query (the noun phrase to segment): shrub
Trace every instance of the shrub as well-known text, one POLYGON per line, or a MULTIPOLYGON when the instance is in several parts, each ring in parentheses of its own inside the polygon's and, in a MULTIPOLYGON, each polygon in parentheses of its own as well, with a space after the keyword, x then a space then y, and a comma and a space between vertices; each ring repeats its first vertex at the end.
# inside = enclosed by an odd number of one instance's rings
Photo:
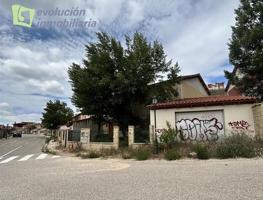
POLYGON ((118 150, 117 150, 114 148, 104 148, 100 150, 100 155, 103 157, 107 157, 117 155, 119 153, 118 150))
POLYGON ((86 153, 84 153, 80 155, 82 159, 93 158, 99 158, 100 156, 100 154, 98 152, 94 151, 90 151, 86 153))
POLYGON ((146 160, 150 158, 151 157, 151 153, 150 149, 146 148, 137 148, 139 149, 135 150, 134 155, 135 153, 134 157, 135 155, 136 160, 146 160))
POLYGON ((204 145, 199 144, 195 145, 194 149, 197 155, 198 160, 199 159, 204 159, 202 160, 206 159, 209 159, 210 156, 209 155, 208 148, 204 145))
POLYGON ((180 158, 181 157, 180 154, 179 154, 177 149, 175 148, 167 150, 164 154, 165 159, 168 160, 176 160, 180 158))
POLYGON ((173 147, 176 142, 177 135, 177 131, 175 129, 171 128, 171 126, 169 122, 166 122, 168 129, 165 129, 163 133, 161 134, 160 139, 161 144, 165 146, 164 147, 165 149, 169 149, 173 147))
POLYGON ((224 159, 227 158, 234 158, 238 157, 251 158, 256 156, 256 152, 255 143, 252 138, 251 138, 247 135, 244 133, 240 133, 238 134, 234 134, 226 138, 220 143, 219 143, 217 147, 216 152, 217 157, 224 159))
POLYGON ((131 149, 126 149, 128 148, 124 149, 121 151, 121 155, 123 159, 131 159, 134 155, 134 151, 131 149))

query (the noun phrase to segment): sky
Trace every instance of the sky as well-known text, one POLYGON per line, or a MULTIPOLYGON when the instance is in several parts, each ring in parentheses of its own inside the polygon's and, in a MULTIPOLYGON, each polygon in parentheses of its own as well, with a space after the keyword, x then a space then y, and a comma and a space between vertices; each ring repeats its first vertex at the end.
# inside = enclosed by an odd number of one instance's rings
POLYGON ((80 64, 85 55, 85 44, 96 41, 96 32, 104 31, 122 41, 125 35, 131 35, 136 31, 142 32, 150 42, 156 40, 162 43, 168 58, 179 63, 181 70, 180 75, 186 75, 200 73, 206 82, 210 83, 226 81, 224 77, 224 70, 233 70, 228 58, 228 43, 231 36, 231 27, 235 22, 234 10, 239 6, 239 0, 222 0, 218 1, 210 0, 112 0, 76 0, 72 1, 60 0, 22 0, 0 0, 0 124, 13 124, 14 122, 29 121, 39 122, 47 101, 57 99, 65 102, 76 111, 70 100, 72 93, 66 69, 74 62, 80 64), (34 9, 33 23, 30 28, 13 24, 13 14, 19 22, 30 23, 30 12, 24 11, 23 7, 34 9), (65 21, 69 22, 74 19, 87 24, 85 27, 78 25, 71 27, 57 25, 65 21), (12 5, 20 5, 18 13, 14 9, 12 15, 12 5), (55 23, 51 26, 44 26, 47 21, 55 23), (55 12, 60 10, 60 14, 55 12))

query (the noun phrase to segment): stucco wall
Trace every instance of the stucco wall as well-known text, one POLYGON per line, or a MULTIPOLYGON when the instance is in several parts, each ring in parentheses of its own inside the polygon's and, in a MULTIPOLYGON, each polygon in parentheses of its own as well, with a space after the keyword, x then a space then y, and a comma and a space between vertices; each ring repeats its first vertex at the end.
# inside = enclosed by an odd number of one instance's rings
POLYGON ((180 97, 183 98, 188 98, 197 97, 208 96, 208 95, 202 84, 200 82, 198 78, 193 78, 195 79, 190 79, 182 80, 180 86, 181 86, 180 97))
MULTIPOLYGON (((255 131, 253 115, 252 108, 252 104, 245 104, 241 105, 236 105, 214 106, 204 107, 188 108, 164 109, 156 110, 156 130, 161 133, 162 129, 167 128, 166 124, 166 120, 167 121, 171 124, 174 129, 175 127, 175 113, 178 112, 186 112, 207 111, 211 111, 216 110, 214 111, 222 110, 223 114, 223 126, 224 134, 229 134, 233 132, 240 132, 244 131, 248 132, 251 136, 255 136, 255 131)), ((154 118, 154 112, 152 109, 150 112, 150 119, 151 125, 155 125, 154 118)))

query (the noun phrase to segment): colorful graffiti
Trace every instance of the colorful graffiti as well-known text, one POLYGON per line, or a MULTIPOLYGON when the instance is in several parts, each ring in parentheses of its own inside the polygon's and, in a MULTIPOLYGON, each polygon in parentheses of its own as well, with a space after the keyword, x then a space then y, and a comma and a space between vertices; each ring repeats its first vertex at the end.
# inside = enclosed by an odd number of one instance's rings
POLYGON ((248 130, 250 126, 250 125, 247 121, 241 120, 242 121, 237 121, 229 122, 228 125, 233 129, 237 129, 248 130))
POLYGON ((222 129, 223 131, 223 125, 222 123, 218 121, 218 119, 214 117, 215 118, 213 118, 209 120, 205 120, 196 118, 190 119, 180 119, 182 120, 176 122, 177 131, 178 130, 180 130, 183 138, 186 140, 195 141, 215 141, 219 139, 219 134, 222 129))

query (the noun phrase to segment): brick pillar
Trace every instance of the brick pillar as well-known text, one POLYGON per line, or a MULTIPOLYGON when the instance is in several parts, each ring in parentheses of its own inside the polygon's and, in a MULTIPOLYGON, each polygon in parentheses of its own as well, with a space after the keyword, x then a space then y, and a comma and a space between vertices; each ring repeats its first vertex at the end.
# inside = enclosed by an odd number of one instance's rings
POLYGON ((119 126, 113 126, 113 145, 115 149, 118 149, 119 147, 119 126))
POLYGON ((134 142, 134 126, 128 126, 128 146, 131 147, 132 147, 132 146, 134 142))
POLYGON ((155 140, 154 136, 155 138, 155 132, 154 134, 155 130, 155 129, 153 125, 150 125, 149 128, 149 136, 150 144, 154 144, 154 138, 155 140))

